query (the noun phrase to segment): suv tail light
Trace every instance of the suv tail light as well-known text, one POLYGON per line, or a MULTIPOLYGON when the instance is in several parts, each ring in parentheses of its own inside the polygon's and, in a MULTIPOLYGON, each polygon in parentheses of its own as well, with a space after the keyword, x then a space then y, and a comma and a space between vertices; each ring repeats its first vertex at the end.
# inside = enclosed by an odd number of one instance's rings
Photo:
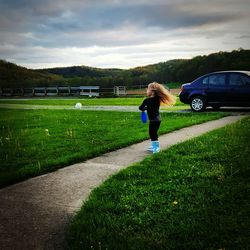
POLYGON ((182 92, 184 88, 183 85, 181 85, 180 92, 182 92))

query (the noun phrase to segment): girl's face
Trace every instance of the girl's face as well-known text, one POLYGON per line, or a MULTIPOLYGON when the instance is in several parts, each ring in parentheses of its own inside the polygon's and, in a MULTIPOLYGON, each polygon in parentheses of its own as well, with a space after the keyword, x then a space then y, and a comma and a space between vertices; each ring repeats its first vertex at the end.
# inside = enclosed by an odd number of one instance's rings
POLYGON ((150 96, 148 97, 153 96, 153 92, 151 88, 148 87, 147 90, 147 96, 150 96))

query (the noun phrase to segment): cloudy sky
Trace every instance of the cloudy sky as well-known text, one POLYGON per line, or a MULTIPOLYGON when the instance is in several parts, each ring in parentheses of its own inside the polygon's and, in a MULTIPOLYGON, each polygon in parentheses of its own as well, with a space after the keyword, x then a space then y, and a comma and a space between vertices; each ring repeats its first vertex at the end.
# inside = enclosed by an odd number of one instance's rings
POLYGON ((20 0, 0 0, 0 58, 29 68, 41 68, 65 66, 82 65, 105 68, 128 68, 156 63, 179 58, 191 58, 198 55, 206 55, 213 52, 224 51, 229 51, 240 48, 250 49, 250 0, 135 0, 20 0))

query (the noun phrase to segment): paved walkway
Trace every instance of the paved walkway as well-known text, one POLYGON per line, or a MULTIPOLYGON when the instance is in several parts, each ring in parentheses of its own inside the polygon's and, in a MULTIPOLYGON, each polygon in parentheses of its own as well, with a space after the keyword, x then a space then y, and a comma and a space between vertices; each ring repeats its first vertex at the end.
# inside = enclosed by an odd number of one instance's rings
MULTIPOLYGON (((37 177, 8 187, 0 190, 0 222, 0 249, 9 250, 20 249, 24 250, 35 249, 62 249, 65 230, 75 212, 80 208, 83 201, 87 199, 92 189, 99 185, 111 175, 128 166, 129 165, 142 160, 149 155, 145 150, 150 141, 146 141, 91 159, 87 161, 64 168, 52 173, 37 177)), ((189 127, 164 135, 160 137, 161 146, 164 150, 173 145, 200 135, 212 130, 237 121, 244 116, 230 116, 214 121, 206 122, 206 123, 189 127)))
MULTIPOLYGON (((12 104, 4 103, 0 103, 0 108, 13 109, 62 109, 75 110, 76 108, 72 105, 44 105, 16 104, 10 103, 12 104)), ((138 106, 127 106, 107 105, 103 105, 99 106, 95 105, 83 105, 80 110, 92 110, 97 111, 95 110, 104 111, 111 111, 138 112, 138 106)), ((176 111, 181 112, 186 111, 190 112, 189 106, 187 110, 187 105, 181 105, 183 106, 172 107, 168 107, 164 109, 164 107, 161 108, 161 112, 169 112, 176 111)))
MULTIPOLYGON (((9 109, 55 109, 62 110, 60 109, 67 110, 75 110, 76 108, 72 105, 39 105, 27 104, 1 103, 0 101, 0 108, 9 109)), ((81 108, 82 111, 87 110, 92 110, 97 111, 95 110, 104 111, 110 111, 129 112, 138 112, 138 106, 134 106, 130 105, 131 106, 103 105, 100 106, 96 105, 83 105, 81 108)), ((220 110, 223 111, 227 112, 231 112, 237 115, 238 114, 247 114, 250 112, 250 108, 248 107, 221 107, 220 110)), ((182 106, 165 107, 167 108, 161 107, 161 112, 192 112, 189 106, 187 105, 180 105, 182 106)), ((213 109, 211 107, 206 109, 207 112, 212 111, 213 113, 213 109)))

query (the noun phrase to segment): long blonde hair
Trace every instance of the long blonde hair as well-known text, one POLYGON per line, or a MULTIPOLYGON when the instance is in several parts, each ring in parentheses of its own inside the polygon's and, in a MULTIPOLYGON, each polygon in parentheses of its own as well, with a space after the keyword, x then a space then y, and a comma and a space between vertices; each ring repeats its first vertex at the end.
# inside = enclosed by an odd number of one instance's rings
POLYGON ((158 96, 160 100, 160 104, 170 105, 174 105, 176 102, 176 97, 169 92, 163 85, 156 82, 153 82, 148 85, 148 88, 153 91, 154 95, 158 96))

